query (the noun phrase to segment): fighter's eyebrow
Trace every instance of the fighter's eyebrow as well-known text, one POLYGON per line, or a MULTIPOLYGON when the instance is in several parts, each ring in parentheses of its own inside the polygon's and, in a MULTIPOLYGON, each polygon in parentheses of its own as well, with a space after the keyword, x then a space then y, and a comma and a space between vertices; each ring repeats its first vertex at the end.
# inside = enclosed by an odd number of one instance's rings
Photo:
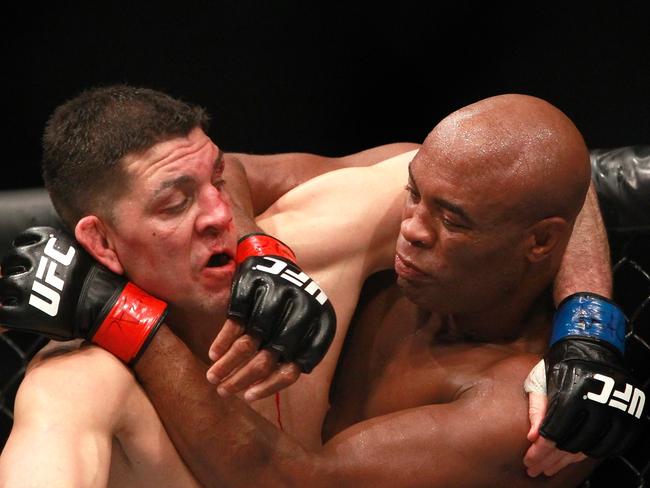
MULTIPOLYGON (((153 193, 152 200, 154 200, 163 192, 169 188, 184 186, 194 182, 194 178, 188 175, 181 175, 179 177, 163 181, 153 193)), ((223 151, 219 148, 217 155, 214 162, 214 173, 218 172, 222 174, 225 163, 223 151)))
POLYGON ((445 209, 457 215, 469 225, 471 226, 475 226, 474 222, 464 210, 463 208, 448 201, 443 199, 437 198, 432 199, 436 204, 445 209))
POLYGON ((195 180, 189 175, 182 175, 173 179, 163 181, 155 191, 154 189, 152 200, 157 198, 160 194, 169 188, 174 187, 178 187, 190 184, 195 180))
MULTIPOLYGON (((461 206, 452 203, 447 200, 440 198, 433 198, 433 202, 439 206, 455 214, 460 218, 467 224, 471 226, 475 226, 475 223, 461 206)), ((417 185, 413 176, 410 163, 408 167, 409 179, 410 183, 417 189, 417 185)))

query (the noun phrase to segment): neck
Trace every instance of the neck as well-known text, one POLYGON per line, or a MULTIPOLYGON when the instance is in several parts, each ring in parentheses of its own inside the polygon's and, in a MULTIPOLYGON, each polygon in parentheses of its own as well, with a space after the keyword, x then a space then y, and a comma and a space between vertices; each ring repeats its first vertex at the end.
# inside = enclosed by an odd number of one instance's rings
POLYGON ((546 345, 550 331, 548 313, 552 306, 552 301, 549 288, 550 279, 540 279, 538 274, 537 278, 525 280, 502 301, 477 312, 454 314, 449 315, 449 328, 457 335, 465 340, 498 343, 522 341, 532 347, 526 349, 538 349, 538 343, 546 345))

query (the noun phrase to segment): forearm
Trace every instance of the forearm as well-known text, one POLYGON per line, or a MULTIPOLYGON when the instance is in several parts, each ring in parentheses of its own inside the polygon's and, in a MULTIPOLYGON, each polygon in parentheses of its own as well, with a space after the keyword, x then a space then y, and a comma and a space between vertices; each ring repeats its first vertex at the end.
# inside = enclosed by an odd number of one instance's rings
POLYGON ((234 397, 223 398, 218 395, 215 388, 205 380, 206 368, 172 332, 163 325, 158 332, 134 369, 138 378, 161 418, 169 435, 181 456, 192 472, 204 486, 282 486, 293 483, 298 485, 303 481, 300 468, 305 468, 310 465, 310 458, 300 445, 252 410, 247 404, 234 397))
POLYGON ((246 171, 239 158, 231 155, 226 160, 224 170, 224 179, 226 183, 225 189, 230 197, 231 203, 231 207, 234 221, 239 237, 255 232, 261 232, 261 230, 254 221, 254 216, 253 201, 246 171))
POLYGON ((577 218, 573 232, 563 258, 560 269, 556 277, 554 285, 554 300, 557 306, 565 297, 577 292, 591 292, 607 297, 611 297, 612 289, 612 279, 607 236, 598 205, 597 195, 593 186, 591 184, 584 206, 577 218))

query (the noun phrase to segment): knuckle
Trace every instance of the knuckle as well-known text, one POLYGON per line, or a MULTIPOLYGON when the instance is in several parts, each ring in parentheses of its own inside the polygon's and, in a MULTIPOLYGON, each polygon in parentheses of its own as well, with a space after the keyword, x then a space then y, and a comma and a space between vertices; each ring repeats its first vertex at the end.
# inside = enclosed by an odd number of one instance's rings
POLYGON ((290 363, 280 368, 278 380, 283 384, 290 384, 296 381, 299 377, 301 373, 300 369, 296 363, 290 363))
POLYGON ((212 351, 221 355, 223 355, 227 350, 227 348, 225 344, 215 342, 215 343, 212 344, 211 349, 212 351))
POLYGON ((259 370, 265 372, 269 372, 276 367, 277 362, 272 355, 264 352, 262 352, 257 356, 256 360, 256 364, 259 370))
POLYGON ((241 337, 235 342, 233 346, 236 352, 240 354, 244 354, 249 355, 253 353, 257 350, 257 342, 252 336, 246 335, 241 337))
POLYGON ((223 378, 224 375, 226 371, 225 370, 225 366, 221 363, 215 363, 210 369, 209 371, 211 375, 215 378, 223 378))
POLYGON ((251 373, 257 377, 268 376, 274 368, 274 364, 270 357, 260 352, 249 364, 247 368, 251 373))
POLYGON ((253 375, 258 378, 266 376, 270 373, 272 369, 271 365, 263 361, 257 361, 250 365, 250 370, 253 375))

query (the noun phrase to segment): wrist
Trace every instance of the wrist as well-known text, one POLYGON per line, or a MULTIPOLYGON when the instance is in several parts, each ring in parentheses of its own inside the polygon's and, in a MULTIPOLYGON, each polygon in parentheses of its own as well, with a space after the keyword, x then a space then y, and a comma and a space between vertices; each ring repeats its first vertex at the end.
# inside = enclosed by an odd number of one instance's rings
POLYGON ((167 304, 145 292, 132 283, 127 283, 116 298, 90 338, 92 342, 113 354, 129 366, 133 366, 146 348, 165 318, 167 311, 167 304))
POLYGON ((568 296, 559 304, 553 320, 553 329, 550 346, 566 338, 582 338, 605 342, 612 346, 622 355, 624 354, 625 336, 627 320, 621 309, 612 300, 593 293, 581 292, 568 296))
POLYGON ((295 264, 296 262, 296 257, 292 250, 285 244, 281 241, 269 235, 261 233, 254 233, 246 235, 239 239, 237 250, 236 262, 239 266, 246 258, 253 256, 278 256, 287 259, 295 264))

